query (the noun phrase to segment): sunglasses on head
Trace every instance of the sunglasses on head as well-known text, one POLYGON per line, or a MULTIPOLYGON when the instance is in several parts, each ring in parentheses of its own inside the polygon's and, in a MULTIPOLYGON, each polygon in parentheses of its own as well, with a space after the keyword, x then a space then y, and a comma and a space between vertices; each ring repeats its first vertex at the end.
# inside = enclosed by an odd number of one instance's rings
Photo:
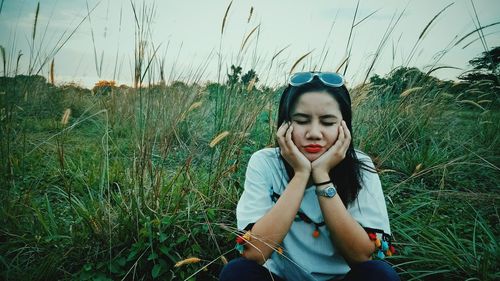
POLYGON ((297 72, 292 75, 289 80, 289 84, 292 86, 300 86, 310 82, 317 76, 322 83, 328 86, 335 87, 341 87, 344 83, 344 78, 340 74, 332 72, 297 72))

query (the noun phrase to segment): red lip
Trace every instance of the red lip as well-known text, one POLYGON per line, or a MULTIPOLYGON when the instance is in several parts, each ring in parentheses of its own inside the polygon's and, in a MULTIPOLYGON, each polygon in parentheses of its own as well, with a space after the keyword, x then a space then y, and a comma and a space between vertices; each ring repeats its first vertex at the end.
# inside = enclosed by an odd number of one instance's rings
POLYGON ((309 153, 317 153, 321 151, 322 147, 321 145, 313 144, 309 145, 308 145, 304 147, 304 150, 309 153))

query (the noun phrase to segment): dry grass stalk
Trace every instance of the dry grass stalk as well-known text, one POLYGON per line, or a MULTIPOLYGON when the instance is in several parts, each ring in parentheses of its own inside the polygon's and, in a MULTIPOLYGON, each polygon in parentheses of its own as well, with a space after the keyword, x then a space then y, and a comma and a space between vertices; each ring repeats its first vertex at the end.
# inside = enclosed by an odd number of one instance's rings
POLYGON ((177 262, 174 267, 179 267, 183 266, 187 264, 191 264, 200 262, 201 260, 200 258, 192 257, 190 258, 188 258, 184 260, 177 262))
POLYGON ((71 113, 71 109, 69 108, 67 108, 64 113, 61 120, 61 124, 64 126, 66 126, 69 120, 71 113))
POLYGON ((260 24, 253 29, 252 30, 245 39, 241 47, 241 50, 243 50, 248 40, 251 36, 260 26, 260 24))
POLYGON ((310 54, 311 54, 312 51, 309 51, 309 52, 300 57, 293 65, 290 70, 290 74, 293 73, 294 70, 297 65, 305 58, 310 54))
POLYGON ((210 142, 209 146, 212 148, 214 147, 221 141, 226 137, 229 135, 229 131, 224 131, 218 135, 210 142))

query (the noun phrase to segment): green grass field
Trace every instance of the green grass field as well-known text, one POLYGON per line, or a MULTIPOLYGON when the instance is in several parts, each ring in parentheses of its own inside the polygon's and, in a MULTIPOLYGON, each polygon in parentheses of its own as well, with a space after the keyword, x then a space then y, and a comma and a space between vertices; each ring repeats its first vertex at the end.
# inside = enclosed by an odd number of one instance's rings
MULTIPOLYGON (((164 61, 148 43, 148 25, 152 23, 154 7, 136 8, 131 0, 135 21, 134 87, 116 87, 113 83, 101 82, 92 91, 71 83, 54 86, 54 57, 81 25, 63 37, 46 58, 40 56, 45 46, 35 44, 39 4, 36 9, 32 35, 25 37, 30 44, 28 74, 18 75, 18 65, 13 66, 13 51, 0 46, 4 74, 0 81, 0 280, 215 280, 224 263, 240 254, 234 249, 236 204, 242 192, 247 161, 252 153, 266 146, 273 146, 277 105, 284 85, 271 88, 256 80, 253 69, 244 75, 237 68, 219 83, 178 81, 164 83, 164 61), (48 78, 32 74, 43 73, 48 68, 48 78)), ((430 75, 434 70, 451 68, 437 65, 426 73, 414 68, 399 66, 383 78, 371 73, 379 54, 389 37, 384 35, 366 75, 366 83, 350 86, 354 114, 353 133, 355 145, 372 157, 382 180, 397 254, 387 258, 396 268, 403 280, 500 280, 499 214, 500 144, 499 48, 479 61, 484 67, 463 77, 460 82, 438 80, 430 75)), ((433 17, 422 31, 409 56, 414 55, 420 42, 434 21, 450 4, 433 17)), ((465 36, 456 38, 455 46, 477 32, 484 43, 483 29, 499 22, 475 29, 465 36)), ((236 61, 242 61, 242 51, 257 27, 245 37, 236 61)), ((309 52, 294 63, 290 72, 303 63, 309 52)), ((230 3, 222 20, 221 41, 229 9, 230 3)), ((390 23, 386 34, 390 34, 399 20, 390 23)), ((226 71, 219 60, 219 76, 226 71)), ((339 68, 347 69, 347 57, 339 68)), ((199 77, 190 77, 189 81, 200 81, 199 77)), ((196 69, 193 76, 202 76, 196 69)))
MULTIPOLYGON (((239 255, 233 250, 235 233, 235 206, 241 193, 246 164, 252 152, 274 143, 276 108, 281 89, 252 88, 239 82, 231 84, 187 85, 179 81, 170 86, 154 86, 136 89, 112 87, 93 92, 73 86, 53 86, 42 78, 3 78, 1 85, 1 170, 0 275, 2 280, 152 280, 214 280, 225 261, 239 255), (195 256, 194 262, 175 267, 176 262, 195 256)), ((498 89, 483 81, 469 84, 440 81, 415 70, 400 68, 388 76, 351 90, 354 107, 354 136, 356 145, 374 159, 381 176, 398 254, 387 259, 395 265, 404 280, 499 280, 499 246, 498 186, 500 158, 498 89)))

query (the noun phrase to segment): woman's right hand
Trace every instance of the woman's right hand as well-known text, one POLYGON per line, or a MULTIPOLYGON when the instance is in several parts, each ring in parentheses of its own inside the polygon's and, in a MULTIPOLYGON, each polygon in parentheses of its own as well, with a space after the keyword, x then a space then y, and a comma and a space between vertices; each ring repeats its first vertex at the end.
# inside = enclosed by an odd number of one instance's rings
POLYGON ((292 139, 293 125, 289 122, 285 122, 278 128, 277 135, 278 143, 280 147, 281 154, 286 161, 291 165, 295 173, 295 174, 302 173, 309 176, 311 171, 311 162, 302 154, 294 143, 292 139))

